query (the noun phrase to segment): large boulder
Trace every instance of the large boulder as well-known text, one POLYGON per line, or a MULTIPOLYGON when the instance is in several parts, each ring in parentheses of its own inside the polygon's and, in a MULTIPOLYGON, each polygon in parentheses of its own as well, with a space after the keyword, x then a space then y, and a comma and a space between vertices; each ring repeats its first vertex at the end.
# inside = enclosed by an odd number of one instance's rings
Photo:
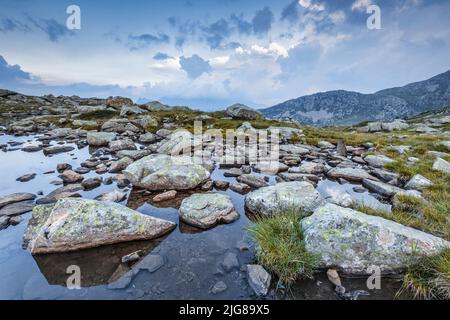
POLYGON ((234 104, 226 109, 226 111, 227 115, 232 116, 230 117, 248 120, 255 120, 259 119, 264 118, 262 114, 255 110, 249 107, 242 104, 234 104))
POLYGON ((354 210, 340 207, 333 204, 327 204, 324 206, 316 209, 314 214, 302 220, 301 225, 304 232, 304 239, 307 251, 321 255, 321 267, 337 267, 342 271, 349 274, 371 274, 369 267, 374 266, 379 267, 383 273, 389 273, 401 271, 412 258, 421 254, 432 255, 439 253, 444 247, 449 247, 450 243, 440 238, 380 217, 370 216, 354 210))
POLYGON ((159 154, 160 153, 171 155, 178 155, 182 150, 187 149, 191 150, 193 135, 189 132, 185 130, 179 130, 171 134, 167 139, 162 141, 157 150, 159 154))
POLYGON ((155 154, 143 158, 131 164, 123 172, 133 185, 150 190, 186 190, 193 189, 204 183, 210 176, 210 172, 200 164, 193 162, 191 158, 183 157, 172 157, 167 155, 155 154))
POLYGON ((311 212, 324 203, 324 200, 311 183, 304 181, 294 181, 292 182, 287 182, 279 183, 275 185, 261 188, 247 195, 245 199, 245 206, 247 210, 254 214, 260 214, 266 216, 270 216, 286 210, 297 210, 307 212, 311 212))
POLYGON ((229 223, 239 218, 239 214, 235 211, 234 206, 229 196, 217 193, 208 193, 204 194, 195 194, 183 200, 179 209, 180 219, 189 224, 204 229, 208 229, 220 223, 229 223))
POLYGON ((409 125, 403 120, 394 120, 394 121, 386 123, 381 123, 381 128, 386 131, 392 131, 405 130, 409 128, 409 125))
POLYGON ((116 138, 116 133, 110 132, 95 132, 91 131, 87 133, 87 139, 88 145, 95 147, 107 146, 108 144, 116 138))
POLYGON ((107 99, 106 104, 108 106, 116 109, 120 109, 122 106, 129 105, 133 105, 133 101, 131 99, 123 97, 111 97, 107 99))
POLYGON ((93 200, 79 199, 62 199, 53 205, 39 206, 35 208, 24 237, 24 242, 33 254, 51 253, 72 251, 129 241, 156 239, 175 228, 176 224, 171 222, 145 215, 113 202, 101 202, 93 200))

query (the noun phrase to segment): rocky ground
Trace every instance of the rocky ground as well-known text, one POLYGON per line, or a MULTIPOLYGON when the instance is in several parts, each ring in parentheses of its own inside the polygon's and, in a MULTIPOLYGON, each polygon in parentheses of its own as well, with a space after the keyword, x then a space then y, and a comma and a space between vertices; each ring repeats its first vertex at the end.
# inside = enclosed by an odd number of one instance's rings
MULTIPOLYGON (((261 219, 278 216, 293 208, 297 210, 306 250, 319 256, 317 270, 329 270, 328 278, 336 286, 339 297, 348 299, 360 296, 345 291, 333 272, 349 275, 367 276, 371 274, 370 267, 377 266, 383 274, 403 274, 415 260, 438 255, 449 248, 450 130, 450 116, 446 113, 429 115, 407 121, 399 120, 388 123, 370 123, 356 128, 300 128, 295 123, 266 120, 260 113, 242 105, 235 105, 222 112, 205 113, 184 107, 171 107, 155 102, 136 106, 128 98, 86 99, 75 97, 30 97, 3 90, 0 94, 0 122, 2 135, 34 137, 38 143, 24 146, 11 140, 0 146, 2 152, 42 153, 48 157, 70 153, 77 149, 89 148, 89 159, 80 159, 77 168, 68 163, 60 163, 53 169, 60 177, 52 183, 57 187, 48 194, 26 193, 0 194, 0 229, 12 228, 21 223, 21 215, 34 210, 24 235, 24 246, 34 254, 70 252, 129 241, 158 239, 170 233, 177 225, 173 222, 143 214, 120 204, 127 198, 129 190, 152 204, 179 208, 179 222, 203 230, 211 229, 220 224, 232 224, 241 218, 239 212, 224 189, 243 196, 246 214, 257 223, 261 219), (237 145, 238 153, 247 160, 245 165, 222 165, 223 176, 233 178, 232 182, 215 178, 220 147, 209 139, 202 147, 209 155, 203 162, 175 161, 170 155, 177 147, 194 148, 193 123, 202 120, 203 129, 238 129, 241 135, 251 138, 257 129, 280 130, 281 136, 280 154, 276 165, 265 163, 252 164, 245 152, 246 145, 237 145), (114 182, 119 189, 100 194, 95 200, 82 198, 81 191, 89 191, 114 182), (322 181, 331 181, 343 186, 350 186, 351 192, 338 189, 325 196, 318 189, 322 181), (372 195, 378 202, 365 202, 355 196, 359 193, 372 195)), ((250 263, 246 269, 246 279, 257 296, 266 296, 280 274, 268 266, 250 263)), ((134 252, 124 255, 122 261, 127 267, 124 277, 112 277, 111 286, 119 286, 141 268, 156 270, 161 263, 157 258, 134 252)), ((16 181, 26 184, 36 178, 36 172, 22 172, 16 181)), ((234 255, 225 256, 223 268, 232 270, 236 264, 234 255)), ((219 293, 227 289, 227 285, 219 281, 212 287, 211 292, 219 293)), ((257 252, 263 247, 261 243, 256 243, 257 252)))

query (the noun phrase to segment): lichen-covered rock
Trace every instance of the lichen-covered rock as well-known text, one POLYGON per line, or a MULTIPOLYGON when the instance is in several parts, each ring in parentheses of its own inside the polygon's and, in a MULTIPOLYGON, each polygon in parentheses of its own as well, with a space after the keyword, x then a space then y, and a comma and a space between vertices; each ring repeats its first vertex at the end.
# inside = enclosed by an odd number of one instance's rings
POLYGON ((79 199, 62 199, 53 205, 39 206, 35 208, 24 237, 24 242, 33 254, 51 253, 72 251, 129 241, 154 239, 163 235, 175 228, 175 224, 171 222, 145 215, 113 202, 101 202, 93 200, 79 199))
POLYGON ((137 106, 127 106, 127 105, 122 107, 120 112, 120 116, 123 117, 130 115, 136 115, 141 114, 146 112, 137 106))
POLYGON ((284 210, 292 210, 290 209, 301 210, 307 212, 311 212, 324 203, 324 200, 311 183, 303 181, 295 181, 293 182, 289 182, 279 183, 275 185, 261 188, 247 195, 245 199, 245 206, 251 213, 268 216, 282 212, 284 210))
POLYGON ((220 223, 229 223, 239 218, 239 215, 236 211, 230 197, 229 196, 217 193, 208 193, 204 194, 195 194, 183 200, 179 210, 181 220, 191 225, 204 229, 210 228, 220 223))
POLYGON ((186 149, 186 148, 190 150, 192 143, 193 135, 189 132, 185 130, 179 130, 171 134, 166 140, 162 141, 157 151, 160 153, 171 155, 178 155, 182 150, 186 149))
POLYGON ((108 144, 116 138, 116 133, 110 132, 94 132, 92 131, 87 133, 87 141, 88 145, 95 147, 107 146, 108 144))
POLYGON ((108 146, 108 148, 111 150, 109 151, 115 152, 123 150, 135 150, 137 149, 135 143, 130 139, 121 139, 123 140, 119 140, 111 141, 108 146))
POLYGON ((321 255, 321 267, 336 267, 348 274, 372 274, 367 269, 371 266, 378 266, 384 274, 402 270, 410 260, 419 254, 432 255, 449 246, 449 242, 418 230, 378 217, 370 216, 354 210, 340 207, 333 204, 328 204, 316 209, 314 214, 302 220, 301 225, 304 232, 304 239, 307 250, 321 255))
POLYGON ((85 130, 95 130, 98 128, 98 124, 96 121, 86 120, 75 120, 72 122, 72 126, 75 128, 79 128, 85 130))
POLYGON ((163 190, 186 190, 193 189, 204 183, 210 176, 210 172, 200 164, 193 162, 192 158, 182 157, 172 157, 167 155, 158 154, 145 157, 131 164, 123 172, 133 185, 139 187, 154 191, 163 190))

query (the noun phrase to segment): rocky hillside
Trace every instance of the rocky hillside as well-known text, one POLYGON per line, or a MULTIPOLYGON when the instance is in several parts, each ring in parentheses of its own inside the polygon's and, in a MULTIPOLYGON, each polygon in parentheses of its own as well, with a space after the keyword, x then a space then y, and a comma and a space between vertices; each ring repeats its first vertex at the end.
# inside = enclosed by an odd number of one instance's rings
POLYGON ((364 94, 342 90, 319 93, 287 101, 267 109, 262 110, 263 114, 271 118, 291 118, 303 124, 322 126, 335 125, 350 125, 365 121, 392 120, 396 118, 403 118, 413 116, 419 113, 444 107, 450 105, 450 70, 427 80, 414 83, 402 87, 387 89, 371 94, 364 94))

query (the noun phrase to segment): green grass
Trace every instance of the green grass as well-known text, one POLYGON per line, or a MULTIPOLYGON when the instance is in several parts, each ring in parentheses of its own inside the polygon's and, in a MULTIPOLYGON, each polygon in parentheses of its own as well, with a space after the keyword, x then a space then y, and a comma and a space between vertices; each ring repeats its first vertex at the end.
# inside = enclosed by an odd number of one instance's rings
POLYGON ((416 299, 441 299, 446 300, 450 299, 450 249, 446 249, 441 253, 431 257, 423 257, 409 265, 406 271, 402 287, 401 288, 397 295, 407 292, 411 293, 416 299))
POLYGON ((287 285, 292 284, 295 280, 303 278, 311 278, 317 266, 319 260, 317 255, 308 252, 305 248, 303 237, 303 233, 300 224, 301 215, 294 210, 287 210, 286 212, 277 214, 269 218, 258 218, 255 224, 249 228, 249 233, 256 242, 257 252, 257 258, 259 263, 279 277, 280 281, 287 285))

